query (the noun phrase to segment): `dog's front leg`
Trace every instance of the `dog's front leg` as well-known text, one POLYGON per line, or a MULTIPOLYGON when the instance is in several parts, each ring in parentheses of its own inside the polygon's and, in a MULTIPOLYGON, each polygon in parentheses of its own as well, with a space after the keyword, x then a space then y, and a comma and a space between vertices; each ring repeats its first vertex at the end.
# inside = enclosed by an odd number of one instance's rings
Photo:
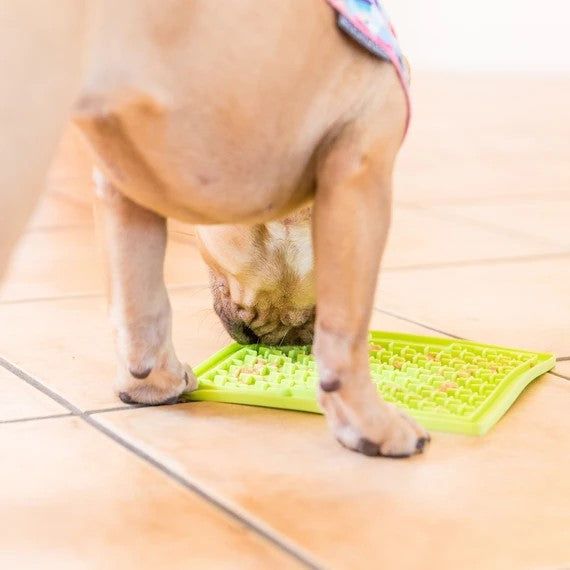
POLYGON ((104 238, 108 268, 110 312, 115 334, 119 363, 117 392, 122 401, 128 403, 162 404, 175 402, 183 391, 195 388, 196 380, 190 369, 181 364, 176 356, 171 340, 171 309, 163 275, 163 267, 166 244, 166 220, 159 216, 137 205, 117 191, 100 173, 95 172, 96 194, 96 213, 104 238))
POLYGON ((334 435, 346 447, 370 455, 402 457, 421 452, 429 438, 425 430, 405 414, 380 399, 371 381, 369 370, 367 334, 380 259, 383 251, 390 219, 392 164, 397 150, 391 142, 367 143, 365 135, 354 129, 335 144, 320 168, 314 214, 314 236, 317 276, 317 318, 314 350, 320 373, 319 401, 334 435))

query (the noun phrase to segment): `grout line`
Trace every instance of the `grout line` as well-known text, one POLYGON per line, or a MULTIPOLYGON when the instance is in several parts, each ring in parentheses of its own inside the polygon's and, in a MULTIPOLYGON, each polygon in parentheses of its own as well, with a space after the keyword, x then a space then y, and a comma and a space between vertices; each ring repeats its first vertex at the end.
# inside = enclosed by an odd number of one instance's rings
POLYGON ((547 373, 558 377, 564 380, 570 381, 570 378, 552 370, 551 370, 547 373))
POLYGON ((387 310, 374 307, 374 310, 385 314, 390 316, 401 320, 421 327, 444 335, 453 338, 460 340, 468 340, 461 337, 453 334, 422 323, 414 320, 392 312, 387 310))
POLYGON ((168 237, 176 242, 180 244, 185 244, 192 245, 197 247, 196 235, 183 232, 176 230, 168 230, 168 237))
POLYGON ((496 265, 504 263, 516 263, 534 261, 550 260, 570 257, 570 250, 564 252, 545 254, 527 255, 515 257, 487 258, 469 260, 445 262, 429 264, 420 264, 407 266, 383 267, 382 271, 392 272, 403 271, 411 271, 421 269, 437 269, 457 267, 467 267, 477 265, 496 265))
POLYGON ((566 356, 562 357, 557 357, 556 360, 558 362, 570 361, 570 356, 566 356))
POLYGON ((59 404, 68 410, 74 415, 82 415, 82 411, 70 402, 58 394, 42 383, 38 381, 21 369, 14 365, 4 358, 0 356, 0 365, 17 376, 22 380, 57 402, 59 404))
POLYGON ((48 177, 46 194, 50 195, 76 207, 90 211, 92 210, 92 200, 87 197, 83 198, 78 195, 72 194, 61 190, 55 187, 56 185, 65 184, 72 182, 84 183, 86 181, 81 177, 73 176, 57 177, 48 177))
POLYGON ((85 293, 75 293, 59 296, 53 296, 9 299, 0 301, 0 306, 27 303, 46 302, 64 300, 72 300, 94 298, 102 297, 105 295, 101 292, 87 292, 85 293))
POLYGON ((186 489, 194 493, 223 511, 227 515, 264 538, 278 548, 309 568, 314 569, 322 568, 315 561, 311 560, 308 554, 301 552, 293 545, 285 543, 282 538, 269 527, 266 527, 263 523, 244 518, 229 506, 200 487, 187 479, 138 447, 132 444, 115 432, 99 422, 92 416, 87 415, 82 418, 96 429, 141 459, 145 461, 186 489))
POLYGON ((5 420, 0 420, 0 424, 8 424, 21 423, 33 421, 52 419, 59 418, 63 418, 74 417, 74 414, 70 413, 62 413, 60 414, 55 414, 43 416, 29 417, 13 419, 5 420))
POLYGON ((262 523, 241 515, 222 501, 174 471, 163 463, 102 424, 91 415, 83 412, 76 406, 5 359, 0 356, 0 365, 16 375, 25 382, 51 398, 71 412, 68 416, 77 417, 134 455, 152 466, 166 476, 180 485, 187 490, 197 495, 210 504, 221 510, 231 518, 246 528, 264 538, 274 546, 304 565, 308 568, 317 570, 322 567, 311 559, 308 554, 301 551, 294 545, 290 544, 270 528, 262 523))
POLYGON ((439 208, 427 208, 421 213, 425 213, 441 220, 467 223, 471 226, 493 231, 497 234, 519 239, 528 239, 538 243, 543 246, 558 247, 566 247, 562 244, 556 244, 545 238, 529 233, 522 231, 505 228, 495 223, 482 220, 473 219, 466 215, 442 212, 439 208))
POLYGON ((140 408, 155 407, 149 404, 128 404, 130 405, 119 406, 108 408, 103 408, 87 410, 83 413, 87 415, 99 414, 108 412, 112 412, 128 410, 140 408))
MULTIPOLYGON (((51 296, 14 299, 0 300, 0 307, 7 305, 11 305, 29 303, 34 303, 58 301, 71 300, 77 300, 95 298, 106 298, 105 292, 92 292, 69 294, 58 296, 51 296)), ((166 287, 169 292, 174 292, 198 289, 206 289, 210 287, 207 283, 200 284, 184 285, 185 284, 166 286, 166 287)))
MULTIPOLYGON (((551 195, 543 195, 539 193, 528 193, 512 195, 474 197, 456 199, 449 197, 444 199, 438 198, 432 200, 426 203, 414 198, 399 200, 399 193, 397 190, 394 205, 403 204, 407 206, 416 206, 419 208, 444 207, 453 206, 451 207, 489 206, 498 205, 505 206, 514 205, 522 201, 526 201, 540 203, 545 203, 561 201, 568 201, 568 195, 562 192, 551 195)), ((397 185, 402 187, 402 184, 397 185)))

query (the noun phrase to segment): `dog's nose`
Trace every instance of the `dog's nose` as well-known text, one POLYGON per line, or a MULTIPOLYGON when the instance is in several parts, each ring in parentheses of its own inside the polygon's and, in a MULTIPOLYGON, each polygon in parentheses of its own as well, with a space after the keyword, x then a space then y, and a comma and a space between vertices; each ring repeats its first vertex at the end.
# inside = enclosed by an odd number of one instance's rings
POLYGON ((314 318, 314 309, 307 309, 305 310, 289 310, 284 312, 280 315, 280 319, 281 323, 285 326, 292 327, 299 327, 305 324, 311 320, 311 318, 314 318))
POLYGON ((248 325, 255 319, 257 315, 257 310, 253 307, 248 307, 241 305, 237 304, 236 307, 237 313, 242 322, 248 325))

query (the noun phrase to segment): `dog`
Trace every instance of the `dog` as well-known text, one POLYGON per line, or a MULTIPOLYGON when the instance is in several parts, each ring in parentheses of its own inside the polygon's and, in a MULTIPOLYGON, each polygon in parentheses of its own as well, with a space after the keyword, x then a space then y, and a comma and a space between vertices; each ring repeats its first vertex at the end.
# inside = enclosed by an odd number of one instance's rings
POLYGON ((372 456, 404 457, 423 452, 430 436, 414 420, 379 398, 369 375, 367 335, 378 271, 390 223, 392 171, 407 126, 408 110, 405 91, 393 65, 366 52, 337 28, 336 13, 325 0, 237 0, 220 4, 206 0, 104 0, 101 6, 73 119, 92 149, 97 166, 95 174, 96 213, 104 238, 108 268, 110 313, 116 337, 118 360, 118 395, 126 403, 164 404, 176 402, 182 392, 195 389, 197 382, 190 368, 180 362, 172 346, 170 305, 163 277, 167 218, 176 218, 196 225, 201 252, 210 269, 214 308, 230 334, 241 343, 313 343, 319 373, 318 399, 335 438, 345 447, 372 456))

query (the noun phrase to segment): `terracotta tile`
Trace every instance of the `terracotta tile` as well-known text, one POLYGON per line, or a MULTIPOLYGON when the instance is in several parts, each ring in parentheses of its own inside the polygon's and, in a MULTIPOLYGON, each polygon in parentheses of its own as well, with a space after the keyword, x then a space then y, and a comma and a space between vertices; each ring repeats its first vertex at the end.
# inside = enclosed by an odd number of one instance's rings
MULTIPOLYGON (((548 375, 529 389, 499 425, 483 439, 437 434, 427 457, 401 462, 365 459, 337 448, 319 416, 225 405, 201 404, 110 412, 97 417, 186 476, 324 560, 327 567, 454 568, 556 567, 568 562, 569 482, 563 457, 568 455, 570 381, 548 375)), ((481 259, 555 254, 570 245, 567 235, 569 171, 567 166, 570 111, 567 102, 569 79, 475 76, 414 75, 414 121, 399 163, 396 187, 397 208, 378 299, 379 306, 439 330, 477 340, 550 351, 570 357, 569 298, 570 257, 467 265, 481 259), (456 263, 456 267, 416 269, 412 265, 456 263)), ((28 567, 42 559, 42 565, 110 567, 138 566, 188 563, 194 553, 202 567, 236 567, 234 558, 211 559, 215 533, 227 523, 208 523, 197 549, 178 538, 182 530, 192 529, 195 515, 210 522, 201 504, 185 508, 191 495, 153 475, 135 458, 124 459, 120 450, 75 420, 50 421, 12 425, 7 437, 18 473, 47 473, 40 489, 30 477, 22 479, 23 490, 7 493, 11 534, 0 533, 9 544, 23 545, 7 563, 0 543, 0 566, 28 567), (100 464, 100 456, 111 457, 103 473, 78 466, 100 464), (139 541, 158 526, 158 540, 139 541), (159 520, 148 516, 159 504, 163 510, 159 520), (61 465, 75 477, 63 479, 61 465), (168 533, 159 525, 169 520, 168 533)), ((119 406, 113 394, 114 354, 103 299, 97 297, 0 304, 0 344, 4 356, 84 410, 119 406)), ((10 301, 100 293, 103 288, 91 228, 63 228, 89 209, 91 160, 75 133, 67 133, 47 181, 48 194, 19 250, 1 300, 10 301)), ((212 311, 206 290, 174 290, 175 340, 179 356, 195 364, 230 341, 212 311)), ((173 222, 167 273, 170 287, 207 283, 206 271, 194 247, 193 227, 173 222)), ((42 394, 0 370, 0 419, 47 414, 42 394)), ((376 312, 370 327, 422 334, 437 334, 419 325, 376 312)), ((248 541, 243 564, 248 567, 282 566, 282 561, 258 555, 254 538, 248 541)), ((570 378, 570 364, 559 361, 556 371, 570 378)))
MULTIPOLYGON (((391 230, 383 264, 386 269, 470 260, 492 259, 532 255, 557 253, 568 249, 562 241, 537 239, 539 232, 529 232, 530 235, 514 233, 507 227, 480 224, 477 219, 470 220, 470 207, 417 208, 395 205, 391 230)), ((194 226, 169 219, 169 228, 172 239, 194 243, 196 240, 194 226)), ((559 215, 561 221, 563 216, 559 215)))
POLYGON ((209 273, 207 267, 194 243, 189 241, 185 242, 169 239, 165 265, 165 279, 167 286, 172 287, 182 286, 205 285, 209 282, 209 273))
MULTIPOLYGON (((110 327, 106 312, 105 303, 102 298, 84 298, 0 305, 0 346, 5 357, 60 394, 82 409, 96 409, 121 405, 111 389, 115 371, 115 359, 110 327)), ((213 310, 209 292, 205 288, 175 291, 171 292, 174 320, 174 339, 178 357, 195 366, 231 341, 213 310)), ((372 328, 431 335, 433 331, 378 312, 370 323, 372 328)))
POLYGON ((196 233, 193 225, 178 221, 179 220, 169 219, 168 222, 169 233, 173 238, 184 241, 190 241, 195 243, 195 239, 196 233))
POLYGON ((377 330, 395 332, 427 336, 446 337, 446 331, 435 331, 425 327, 420 324, 412 322, 391 315, 378 310, 374 310, 369 326, 370 330, 377 330))
POLYGON ((41 201, 28 225, 28 231, 47 230, 64 227, 80 226, 84 227, 93 225, 92 213, 91 208, 78 202, 64 198, 53 193, 45 192, 42 197, 41 201))
POLYGON ((91 182, 93 163, 89 149, 81 135, 74 127, 71 126, 65 131, 47 177, 47 188, 56 190, 72 199, 86 203, 91 202, 92 186, 91 182))
POLYGON ((324 561, 327 567, 346 568, 539 568, 567 564, 570 554, 567 531, 570 520, 570 469, 564 459, 570 451, 570 414, 570 383, 548 375, 530 387, 503 419, 485 438, 436 434, 427 455, 409 460, 371 459, 342 450, 329 436, 323 419, 316 415, 213 403, 194 403, 167 408, 130 410, 100 415, 102 422, 203 487, 245 510, 324 561), (172 433, 199 434, 195 437, 172 437, 172 433))
POLYGON ((540 351, 550 351, 562 355, 567 354, 570 346, 570 299, 567 284, 570 280, 570 257, 550 260, 522 261, 497 264, 493 263, 431 269, 387 271, 382 274, 377 299, 377 305, 417 321, 465 338, 493 344, 500 344, 540 351))
MULTIPOLYGON (((475 260, 557 253, 565 250, 564 244, 537 239, 533 236, 513 235, 502 227, 483 227, 475 221, 471 222, 456 214, 455 209, 425 209, 396 206, 393 213, 393 219, 387 248, 384 257, 383 267, 387 269, 471 260, 475 260)), ((170 236, 177 241, 196 243, 195 231, 193 226, 169 219, 170 236)))
MULTIPOLYGON (((0 293, 0 301, 10 301, 40 298, 103 293, 105 289, 105 279, 100 249, 93 228, 87 227, 57 229, 49 232, 30 232, 24 235, 14 255, 10 269, 0 293)), ((170 240, 167 253, 165 272, 167 285, 176 286, 204 284, 208 282, 207 270, 196 247, 191 243, 170 240)))
POLYGON ((292 558, 210 504, 170 480, 164 475, 77 419, 73 418, 1 426, 0 441, 3 457, 3 483, 0 489, 3 523, 0 535, 0 566, 7 568, 130 568, 143 569, 166 568, 295 568, 300 566, 292 558))
POLYGON ((83 294, 93 294, 104 290, 104 280, 102 274, 102 267, 92 228, 61 228, 63 229, 47 232, 31 232, 24 235, 13 255, 11 266, 1 290, 0 299, 4 301, 23 300, 46 297, 53 297, 83 294))
POLYGON ((568 221, 570 217, 570 199, 559 199, 545 200, 538 198, 533 200, 529 199, 523 199, 506 203, 501 203, 489 205, 476 205, 440 207, 440 211, 455 217, 459 220, 471 220, 485 225, 490 228, 494 227, 532 237, 545 243, 558 244, 570 249, 570 232, 568 228, 568 221))
POLYGON ((91 209, 93 202, 93 187, 92 176, 90 173, 89 176, 79 177, 64 178, 49 176, 46 180, 45 192, 54 195, 83 207, 91 209))
POLYGON ((426 210, 401 207, 395 207, 386 253, 384 257, 383 267, 387 269, 474 260, 481 260, 558 253, 565 250, 562 246, 554 243, 545 243, 535 238, 510 234, 499 227, 480 227, 476 223, 459 219, 455 220, 450 216, 442 217, 433 209, 426 210))
MULTIPOLYGON (((70 215, 69 224, 60 228, 54 227, 64 223, 52 209, 51 221, 40 222, 44 228, 54 226, 50 232, 30 232, 24 236, 14 257, 13 265, 0 297, 3 302, 36 298, 98 293, 104 291, 104 280, 98 245, 85 208, 47 195, 46 200, 49 209, 63 203, 71 211, 76 209, 83 212, 83 218, 70 215), (83 225, 83 227, 66 227, 69 225, 83 225)), ((554 245, 548 246, 523 238, 516 238, 491 229, 480 228, 460 221, 442 220, 418 210, 397 208, 384 264, 385 269, 418 265, 558 252, 563 249, 554 245)), ((167 283, 175 286, 208 282, 207 269, 196 250, 192 227, 173 223, 166 267, 167 283)))
MULTIPOLYGON (((0 305, 0 343, 4 357, 38 379, 82 409, 95 409, 122 405, 113 392, 113 381, 115 374, 115 354, 105 301, 101 298, 85 298, 0 305)), ((228 342, 228 338, 212 311, 207 290, 193 290, 173 292, 171 296, 174 314, 174 336, 179 357, 193 363, 198 363, 228 342)))
POLYGON ((40 417, 67 413, 68 411, 38 390, 30 386, 25 382, 14 374, 0 366, 0 422, 15 420, 19 419, 40 417))
POLYGON ((413 73, 412 90, 414 110, 410 131, 399 159, 396 178, 396 200, 418 204, 485 201, 494 202, 517 196, 550 196, 566 198, 570 182, 570 171, 567 166, 570 111, 567 102, 570 80, 566 77, 533 77, 509 74, 431 74, 413 73))

